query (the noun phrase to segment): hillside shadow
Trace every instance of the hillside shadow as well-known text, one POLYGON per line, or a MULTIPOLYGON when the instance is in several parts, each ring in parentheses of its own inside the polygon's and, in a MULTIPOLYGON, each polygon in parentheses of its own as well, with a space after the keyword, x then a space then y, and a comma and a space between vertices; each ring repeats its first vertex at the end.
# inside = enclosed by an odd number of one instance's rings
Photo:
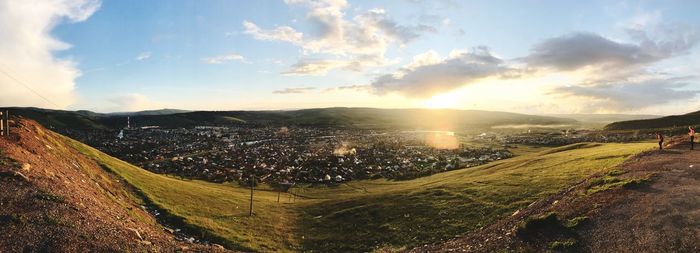
POLYGON ((305 236, 301 243, 303 251, 333 252, 368 252, 381 248, 396 250, 407 249, 421 245, 445 240, 478 228, 496 219, 512 209, 505 207, 480 203, 457 189, 435 188, 413 193, 358 197, 346 200, 321 202, 300 211, 304 214, 299 224, 299 233, 305 236))

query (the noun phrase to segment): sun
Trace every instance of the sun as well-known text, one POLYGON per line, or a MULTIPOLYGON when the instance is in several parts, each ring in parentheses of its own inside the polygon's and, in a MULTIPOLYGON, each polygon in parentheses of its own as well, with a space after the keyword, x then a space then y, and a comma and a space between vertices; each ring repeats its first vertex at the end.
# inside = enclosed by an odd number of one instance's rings
POLYGON ((459 100, 459 96, 455 91, 450 93, 438 94, 423 102, 423 107, 431 109, 456 108, 458 104, 459 100))

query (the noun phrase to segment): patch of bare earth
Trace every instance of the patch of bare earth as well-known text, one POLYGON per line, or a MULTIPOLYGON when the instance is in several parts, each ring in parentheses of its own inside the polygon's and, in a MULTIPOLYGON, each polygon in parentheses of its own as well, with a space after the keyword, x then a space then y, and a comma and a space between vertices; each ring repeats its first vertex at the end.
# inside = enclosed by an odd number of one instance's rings
POLYGON ((33 121, 21 119, 13 122, 12 135, 8 138, 0 138, 0 252, 175 252, 180 251, 221 252, 226 251, 216 246, 192 244, 177 241, 157 223, 155 219, 140 207, 135 196, 123 186, 119 179, 104 171, 93 161, 63 144, 56 134, 43 128, 33 121))
POLYGON ((614 171, 604 174, 595 175, 549 198, 533 203, 528 207, 482 229, 446 242, 415 248, 410 252, 700 252, 700 150, 689 150, 689 143, 680 138, 673 138, 672 149, 648 151, 631 158, 614 171))

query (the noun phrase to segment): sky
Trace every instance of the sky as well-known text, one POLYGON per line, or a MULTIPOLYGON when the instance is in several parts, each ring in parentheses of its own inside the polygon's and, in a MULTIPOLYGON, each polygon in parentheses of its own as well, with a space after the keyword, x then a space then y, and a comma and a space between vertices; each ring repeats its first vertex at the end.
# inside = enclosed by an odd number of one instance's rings
POLYGON ((0 106, 33 106, 46 108, 108 112, 171 108, 195 110, 257 110, 329 107, 446 108, 506 111, 535 114, 579 113, 679 114, 700 110, 700 46, 700 1, 573 1, 515 0, 511 1, 403 0, 380 1, 310 0, 271 0, 249 1, 217 0, 42 0, 33 1, 0 0, 0 106))

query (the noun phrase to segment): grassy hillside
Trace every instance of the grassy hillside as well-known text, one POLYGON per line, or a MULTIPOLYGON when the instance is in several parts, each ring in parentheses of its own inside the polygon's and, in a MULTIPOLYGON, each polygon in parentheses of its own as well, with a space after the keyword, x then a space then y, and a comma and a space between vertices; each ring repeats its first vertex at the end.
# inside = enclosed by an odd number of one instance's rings
POLYGON ((221 243, 231 249, 247 251, 290 251, 294 245, 298 245, 294 231, 296 219, 295 210, 291 209, 291 205, 280 205, 276 204, 277 194, 269 191, 257 191, 255 198, 255 213, 254 217, 248 217, 249 197, 249 189, 229 185, 209 183, 201 181, 182 180, 167 176, 152 173, 112 157, 79 142, 66 138, 68 144, 87 156, 91 157, 104 167, 122 177, 130 184, 137 188, 154 204, 167 211, 170 215, 182 218, 184 222, 201 232, 203 236, 221 243))
POLYGON ((306 188, 303 195, 315 200, 299 204, 302 212, 301 232, 305 234, 304 247, 324 251, 365 251, 375 247, 401 248, 415 246, 447 239, 480 228, 537 200, 557 192, 592 174, 611 170, 631 155, 649 148, 649 144, 575 144, 469 169, 448 172, 404 182, 376 181, 356 182, 332 189, 318 188, 306 188))
POLYGON ((592 174, 611 170, 628 157, 652 146, 644 143, 622 144, 576 144, 509 159, 482 166, 448 172, 409 181, 374 180, 353 182, 335 187, 298 187, 293 191, 300 196, 295 199, 286 194, 282 194, 282 203, 277 203, 277 194, 272 191, 256 191, 254 217, 247 217, 249 190, 232 185, 183 180, 151 173, 116 159, 75 141, 67 140, 70 145, 114 172, 139 189, 158 206, 212 237, 222 240, 224 245, 236 249, 260 251, 310 251, 327 252, 350 251, 370 251, 378 248, 399 249, 450 238, 479 228, 526 206, 534 201, 555 193, 592 174))
POLYGON ((615 122, 605 126, 605 130, 628 130, 651 129, 687 129, 688 126, 695 126, 700 125, 700 111, 686 114, 669 116, 651 119, 637 120, 615 122))
POLYGON ((327 108, 284 111, 210 111, 182 112, 175 110, 165 110, 130 113, 103 114, 86 111, 64 111, 33 108, 12 108, 12 113, 33 119, 50 128, 60 130, 68 128, 79 129, 118 129, 126 126, 127 116, 131 117, 132 126, 148 126, 155 125, 168 128, 191 127, 201 125, 239 125, 320 126, 373 128, 402 128, 449 129, 458 130, 467 128, 530 124, 535 125, 573 125, 578 124, 576 120, 562 118, 501 112, 466 110, 393 109, 359 108, 327 108))

